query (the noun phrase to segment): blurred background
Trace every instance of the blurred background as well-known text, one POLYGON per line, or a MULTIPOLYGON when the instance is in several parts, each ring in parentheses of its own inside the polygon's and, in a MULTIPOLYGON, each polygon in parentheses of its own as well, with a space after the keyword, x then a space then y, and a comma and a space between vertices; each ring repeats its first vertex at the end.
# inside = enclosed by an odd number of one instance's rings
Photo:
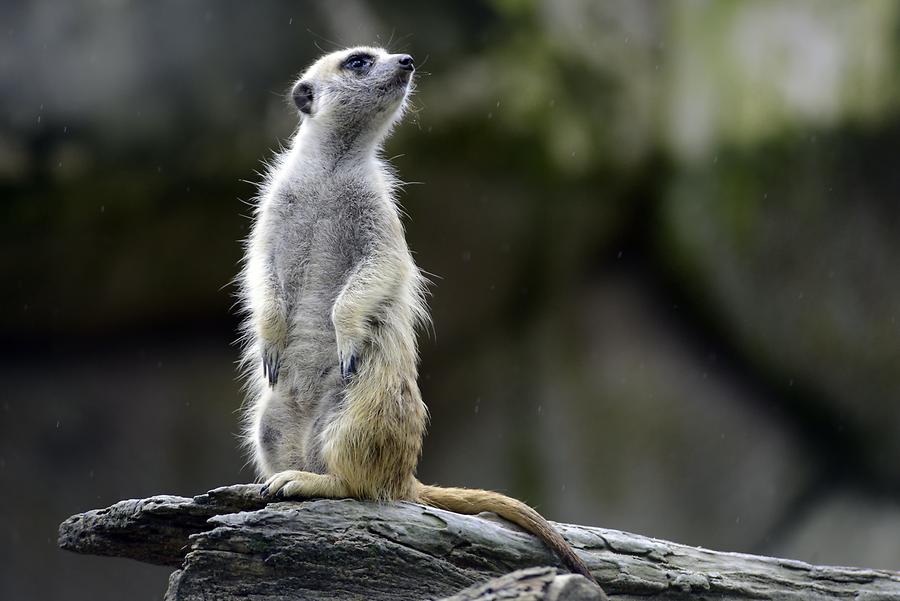
POLYGON ((368 42, 415 55, 420 70, 413 111, 385 148, 403 178, 409 242, 421 267, 433 275, 434 334, 423 338, 421 387, 434 416, 419 473, 425 482, 495 488, 529 501, 551 519, 620 529, 705 547, 878 568, 900 569, 900 151, 900 6, 897 2, 568 0, 256 2, 85 0, 35 0, 0 4, 0 182, 2 225, 0 456, 0 599, 161 599, 169 570, 122 560, 74 556, 56 550, 57 525, 70 514, 160 492, 189 495, 254 478, 237 448, 239 392, 233 286, 259 171, 297 124, 284 96, 297 73, 322 52, 368 42))

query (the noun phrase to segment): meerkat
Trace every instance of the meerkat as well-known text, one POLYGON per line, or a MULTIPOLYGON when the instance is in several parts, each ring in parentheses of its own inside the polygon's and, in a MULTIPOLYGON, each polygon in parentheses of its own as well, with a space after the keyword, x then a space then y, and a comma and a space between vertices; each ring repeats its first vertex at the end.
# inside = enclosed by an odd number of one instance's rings
POLYGON ((414 62, 408 54, 390 54, 381 48, 359 47, 324 55, 308 69, 292 88, 291 96, 301 122, 287 149, 274 160, 260 190, 240 281, 242 302, 245 311, 243 364, 248 383, 245 440, 261 477, 266 479, 263 496, 352 498, 382 501, 406 500, 464 514, 495 513, 537 535, 573 571, 595 580, 585 564, 541 515, 524 503, 492 491, 428 486, 418 481, 415 474, 429 415, 417 385, 418 356, 417 329, 429 320, 425 299, 426 282, 410 254, 394 193, 397 180, 380 154, 382 143, 403 114, 413 84, 414 62))

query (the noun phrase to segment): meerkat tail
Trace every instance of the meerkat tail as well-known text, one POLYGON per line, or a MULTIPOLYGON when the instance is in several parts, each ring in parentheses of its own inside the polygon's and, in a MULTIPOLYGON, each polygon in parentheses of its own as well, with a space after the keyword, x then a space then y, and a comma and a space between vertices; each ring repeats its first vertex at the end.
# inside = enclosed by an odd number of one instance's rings
POLYGON ((459 513, 471 515, 486 511, 492 512, 516 524, 540 538, 553 552, 557 554, 569 570, 584 576, 593 582, 597 582, 585 563, 576 554, 567 541, 535 510, 523 502, 496 492, 485 490, 434 486, 417 483, 418 502, 426 505, 459 513))

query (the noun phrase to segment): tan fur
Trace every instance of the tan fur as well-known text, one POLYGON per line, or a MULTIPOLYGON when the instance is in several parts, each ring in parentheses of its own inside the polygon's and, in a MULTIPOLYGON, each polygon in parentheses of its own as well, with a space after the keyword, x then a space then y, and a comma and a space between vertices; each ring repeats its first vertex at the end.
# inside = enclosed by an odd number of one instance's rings
POLYGON ((574 551, 566 540, 536 511, 525 503, 496 492, 476 489, 456 488, 431 486, 418 483, 417 490, 417 501, 423 504, 464 514, 476 514, 486 511, 492 512, 514 523, 537 536, 554 552, 558 555, 565 565, 572 571, 583 575, 592 581, 596 582, 588 567, 574 551))
POLYGON ((397 56, 376 48, 358 48, 330 54, 316 62, 299 80, 310 85, 315 99, 286 156, 280 159, 263 192, 250 241, 243 288, 249 315, 244 361, 253 393, 248 413, 247 444, 262 475, 269 478, 263 493, 294 497, 349 497, 382 501, 407 500, 470 515, 489 510, 537 535, 572 570, 594 580, 592 574, 560 534, 532 508, 519 501, 491 491, 425 486, 414 477, 428 418, 417 384, 418 357, 416 327, 429 320, 424 298, 425 281, 412 259, 392 194, 393 180, 377 149, 404 109, 408 86, 386 99, 383 85, 370 85, 340 67, 349 55, 370 53, 379 65, 396 64, 397 56), (293 237, 295 231, 308 231, 309 248, 301 253, 293 237), (366 124, 358 121, 370 103, 380 107, 366 124), (345 270, 332 270, 332 266, 350 256, 354 262, 345 270), (356 368, 339 378, 351 357, 356 368), (347 122, 355 119, 356 129, 349 132, 347 122))

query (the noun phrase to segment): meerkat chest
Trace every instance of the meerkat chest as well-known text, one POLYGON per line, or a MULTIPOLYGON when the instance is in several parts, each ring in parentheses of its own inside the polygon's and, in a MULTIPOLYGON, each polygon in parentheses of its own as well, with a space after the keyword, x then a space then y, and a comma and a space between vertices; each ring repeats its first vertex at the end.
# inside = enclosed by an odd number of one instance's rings
POLYGON ((314 174, 285 180, 271 191, 262 226, 266 229, 265 244, 270 262, 284 289, 291 297, 301 292, 301 288, 312 289, 336 288, 341 285, 343 278, 373 247, 384 243, 387 231, 395 229, 385 226, 392 219, 390 201, 381 197, 378 183, 357 177, 314 174))
POLYGON ((386 203, 377 181, 373 181, 369 178, 349 177, 338 174, 313 174, 289 180, 273 191, 273 201, 272 209, 274 225, 283 231, 300 231, 307 235, 312 231, 319 235, 352 233, 372 222, 382 219, 386 203))

